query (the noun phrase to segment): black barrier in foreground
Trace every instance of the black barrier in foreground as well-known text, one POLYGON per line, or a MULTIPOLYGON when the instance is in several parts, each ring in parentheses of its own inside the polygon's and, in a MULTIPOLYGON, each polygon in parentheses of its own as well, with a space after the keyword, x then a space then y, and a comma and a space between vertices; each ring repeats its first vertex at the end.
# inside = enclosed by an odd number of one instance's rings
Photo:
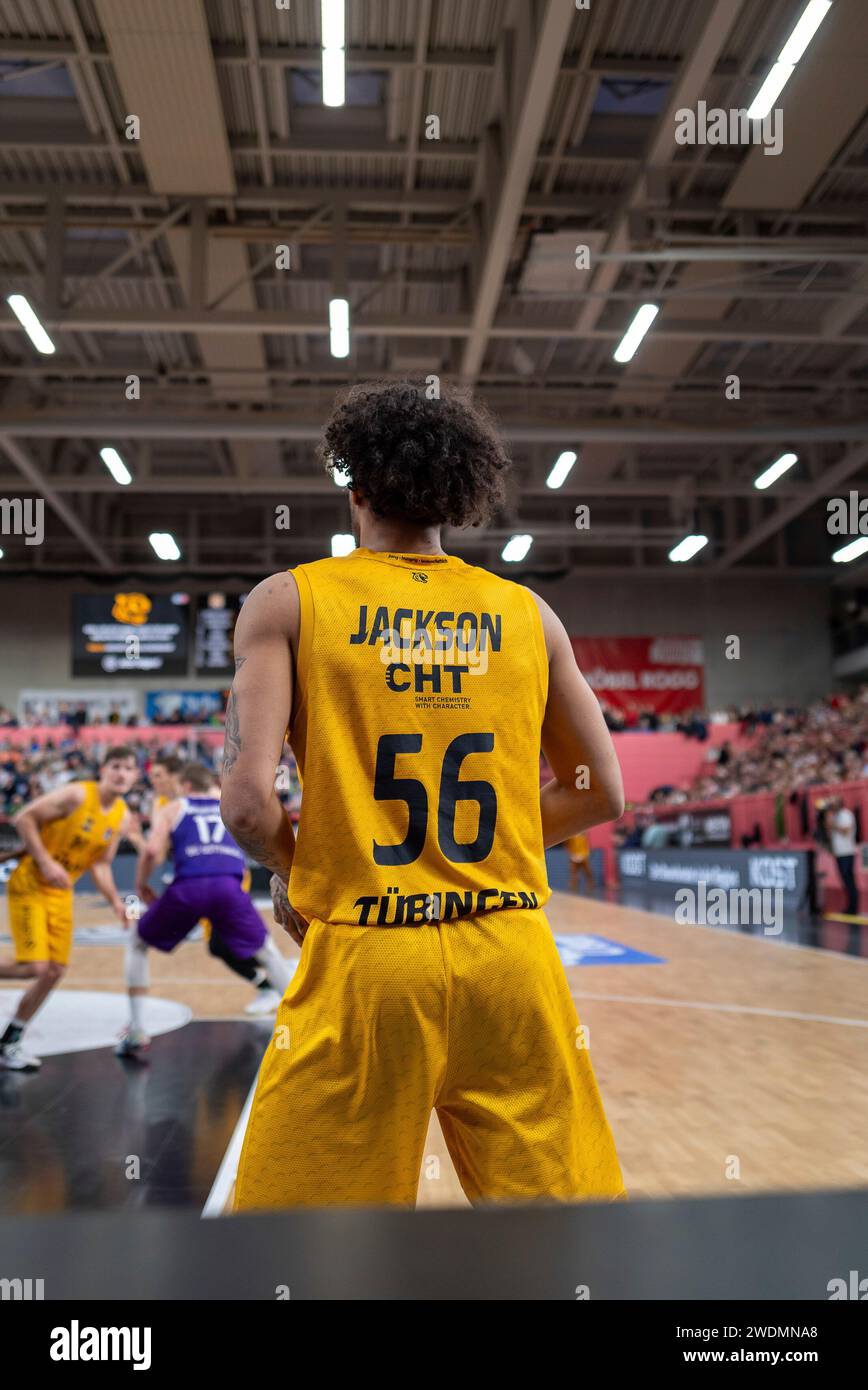
POLYGON ((247 1215, 211 1220, 164 1211, 135 1215, 99 1214, 0 1219, 0 1299, 17 1298, 12 1281, 23 1281, 17 1296, 49 1300, 395 1300, 762 1300, 861 1301, 868 1299, 868 1190, 847 1192, 726 1197, 529 1208, 433 1211, 325 1210, 247 1215))

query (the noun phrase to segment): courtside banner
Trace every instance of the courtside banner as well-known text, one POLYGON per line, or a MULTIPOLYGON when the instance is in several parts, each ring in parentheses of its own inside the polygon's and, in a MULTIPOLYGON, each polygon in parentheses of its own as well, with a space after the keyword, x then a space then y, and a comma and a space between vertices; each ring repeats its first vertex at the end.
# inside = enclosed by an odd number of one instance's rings
POLYGON ((622 885, 642 885, 662 895, 669 895, 686 888, 707 896, 710 890, 738 893, 753 890, 779 893, 782 907, 790 912, 805 907, 811 900, 813 877, 813 851, 687 849, 653 850, 635 848, 621 850, 618 855, 619 874, 622 885))
POLYGON ((570 637, 577 663, 601 704, 623 712, 683 713, 704 706, 704 653, 701 639, 694 637, 659 637, 570 637))

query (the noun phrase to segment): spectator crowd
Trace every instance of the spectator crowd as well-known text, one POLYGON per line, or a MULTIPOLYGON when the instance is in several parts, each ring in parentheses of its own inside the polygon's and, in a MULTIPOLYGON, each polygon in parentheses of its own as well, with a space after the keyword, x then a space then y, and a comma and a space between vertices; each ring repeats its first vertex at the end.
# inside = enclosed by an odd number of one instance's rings
POLYGON ((682 788, 660 787, 652 796, 652 801, 674 804, 726 799, 745 794, 764 792, 787 794, 814 786, 860 780, 868 776, 868 687, 863 687, 853 694, 833 694, 802 709, 792 707, 742 711, 739 715, 741 731, 750 741, 735 750, 728 742, 710 750, 705 765, 691 784, 682 788))
MULTIPOLYGON (((0 736, 0 819, 10 820, 28 801, 69 781, 96 777, 101 760, 109 747, 123 742, 134 749, 139 765, 139 778, 126 799, 129 809, 147 823, 152 797, 150 771, 156 761, 179 756, 181 761, 197 761, 212 769, 219 778, 222 761, 222 744, 206 741, 193 734, 179 742, 163 741, 150 730, 140 729, 134 738, 118 733, 117 738, 99 739, 83 747, 74 736, 48 740, 40 746, 34 742, 30 747, 15 746, 0 736)), ((296 764, 290 750, 286 748, 276 780, 278 795, 295 819, 300 800, 300 785, 296 764)))

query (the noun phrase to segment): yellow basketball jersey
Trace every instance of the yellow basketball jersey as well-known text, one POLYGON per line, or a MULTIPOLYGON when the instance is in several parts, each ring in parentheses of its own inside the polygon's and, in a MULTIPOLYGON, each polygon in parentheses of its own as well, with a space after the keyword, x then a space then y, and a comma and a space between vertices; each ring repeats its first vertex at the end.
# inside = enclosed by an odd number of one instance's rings
POLYGON ((343 558, 326 559, 294 568, 301 604, 296 700, 291 735, 303 789, 296 850, 289 886, 290 899, 302 915, 331 923, 390 926, 452 919, 498 909, 539 907, 548 897, 539 800, 539 752, 548 681, 548 659, 539 611, 528 590, 454 557, 377 552, 362 548, 343 558))
MULTIPOLYGON (((84 782, 85 794, 82 804, 68 816, 47 823, 40 828, 40 836, 49 854, 63 866, 73 881, 80 877, 103 853, 118 831, 126 810, 125 802, 118 797, 106 812, 100 804, 97 782, 84 782)), ((37 890, 43 885, 33 860, 28 854, 10 877, 10 887, 15 891, 37 890)))

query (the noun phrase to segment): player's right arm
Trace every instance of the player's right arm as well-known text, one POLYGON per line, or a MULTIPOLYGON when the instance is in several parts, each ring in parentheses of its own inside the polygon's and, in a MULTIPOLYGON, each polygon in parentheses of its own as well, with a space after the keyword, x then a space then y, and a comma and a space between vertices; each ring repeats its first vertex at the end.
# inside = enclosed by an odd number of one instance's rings
POLYGON ((615 748, 597 700, 578 668, 572 646, 562 622, 544 600, 533 594, 541 615, 549 660, 548 695, 541 737, 543 751, 555 778, 542 789, 540 797, 544 846, 552 846, 595 825, 619 818, 624 808, 623 783, 615 748))
POLYGON ((70 889, 71 881, 67 872, 51 855, 43 843, 40 832, 42 826, 72 814, 84 801, 85 789, 82 783, 69 783, 42 795, 27 805, 15 816, 13 823, 34 863, 41 879, 48 886, 60 889, 70 889))
POLYGON ((151 828, 137 861, 134 892, 141 902, 149 902, 154 900, 155 894, 149 886, 149 879, 155 868, 164 862, 168 852, 173 821, 178 809, 178 801, 172 801, 165 804, 154 813, 151 828))

